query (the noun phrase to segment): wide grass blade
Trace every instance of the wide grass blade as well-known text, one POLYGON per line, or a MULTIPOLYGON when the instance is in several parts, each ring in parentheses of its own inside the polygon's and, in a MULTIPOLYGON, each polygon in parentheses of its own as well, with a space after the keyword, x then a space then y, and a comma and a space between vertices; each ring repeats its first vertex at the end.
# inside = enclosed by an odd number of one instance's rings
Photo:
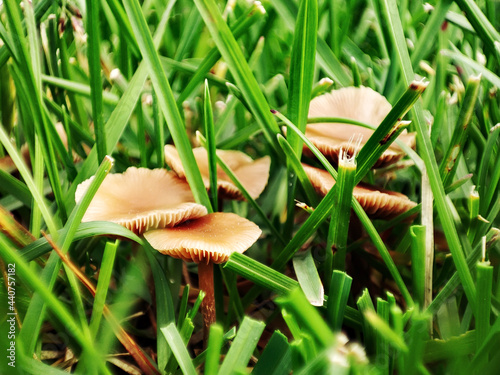
POLYGON ((183 374, 190 375, 196 375, 197 373, 188 352, 182 339, 174 323, 170 323, 169 325, 161 329, 161 331, 165 337, 177 360, 181 369, 183 374))
POLYGON ((327 313, 332 327, 334 331, 340 331, 341 329, 344 318, 344 314, 347 304, 352 283, 352 278, 348 276, 345 272, 334 270, 332 274, 327 305, 327 313))
POLYGON ((298 281, 309 302, 314 306, 322 306, 324 297, 324 288, 320 278, 313 258, 311 253, 308 249, 307 251, 296 254, 293 259, 294 270, 298 281))
POLYGON ((245 369, 254 350, 265 327, 265 323, 245 317, 238 330, 235 338, 221 366, 218 375, 229 375, 245 369))
POLYGON ((274 331, 274 332, 267 344, 252 372, 255 375, 285 375, 290 373, 292 361, 291 355, 292 356, 291 350, 286 337, 278 331, 274 331))

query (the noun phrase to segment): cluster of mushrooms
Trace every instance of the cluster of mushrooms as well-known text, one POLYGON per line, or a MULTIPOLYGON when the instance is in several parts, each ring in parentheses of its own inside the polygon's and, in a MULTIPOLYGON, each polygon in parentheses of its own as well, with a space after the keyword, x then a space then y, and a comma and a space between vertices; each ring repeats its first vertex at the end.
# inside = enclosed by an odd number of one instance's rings
MULTIPOLYGON (((243 253, 260 237, 261 231, 256 224, 235 214, 219 212, 208 214, 205 207, 196 203, 186 179, 182 163, 174 146, 168 145, 164 147, 166 162, 172 170, 129 167, 123 174, 111 174, 106 177, 86 212, 83 221, 109 221, 117 223, 144 237, 157 251, 173 257, 198 263, 199 286, 206 294, 202 304, 205 332, 215 319, 213 280, 213 263, 224 263, 233 252, 243 253)), ((377 126, 391 110, 391 106, 384 97, 369 88, 362 87, 340 89, 313 99, 310 105, 309 117, 336 117, 349 118, 377 126)), ((348 141, 353 134, 363 134, 365 141, 374 131, 356 125, 336 123, 307 124, 306 135, 331 162, 337 164, 341 148, 354 154, 348 141)), ((270 158, 266 157, 254 161, 243 152, 218 150, 217 154, 233 171, 252 198, 257 198, 265 188, 269 176, 270 158)), ((370 217, 392 218, 416 206, 404 195, 359 184, 352 193, 370 217)), ((328 172, 303 163, 305 171, 318 193, 324 196, 331 189, 335 182, 328 172)), ((218 194, 221 198, 244 200, 242 194, 225 173, 217 167, 218 194)), ((195 148, 193 151, 206 188, 210 188, 207 151, 203 148, 195 148)), ((393 143, 376 163, 376 167, 384 167, 399 160, 405 153, 393 143)), ((77 186, 76 201, 80 201, 91 183, 90 179, 77 186)), ((416 139, 413 134, 403 134, 398 138, 413 148, 416 139)), ((310 151, 305 146, 304 155, 310 155, 310 151)))
MULTIPOLYGON (((208 214, 205 206, 196 203, 184 173, 181 161, 175 147, 168 145, 164 147, 166 160, 172 170, 130 167, 122 174, 111 174, 106 177, 95 195, 84 216, 82 221, 108 221, 118 223, 139 235, 143 235, 150 245, 161 253, 177 258, 198 263, 199 286, 206 294, 201 306, 205 331, 215 320, 215 311, 213 277, 213 264, 226 262, 230 255, 235 252, 243 253, 260 237, 261 231, 256 224, 235 214, 220 212, 208 214)), ((257 198, 265 188, 269 176, 270 158, 266 157, 254 161, 247 155, 241 152, 217 150, 218 156, 228 164, 252 198, 257 198)), ((243 199, 242 194, 223 171, 218 169, 218 190, 220 198, 243 199)), ((205 148, 197 148, 193 151, 205 185, 209 189, 209 177, 207 155, 205 148)), ((77 187, 75 198, 77 202, 81 201, 93 178, 83 182, 77 187)))
MULTIPOLYGON (((347 87, 316 97, 311 101, 308 118, 346 118, 377 127, 391 110, 392 106, 383 96, 370 88, 364 87, 347 87)), ((354 136, 362 136, 361 147, 373 133, 373 130, 358 125, 339 123, 315 123, 307 125, 305 135, 331 163, 338 164, 339 156, 342 150, 351 155, 357 153, 350 139, 354 136)), ((354 189, 353 194, 370 218, 387 219, 393 218, 413 208, 417 205, 403 194, 382 189, 360 183, 354 189)), ((326 171, 302 163, 305 171, 316 191, 320 196, 325 196, 335 183, 334 178, 326 171)), ((386 167, 400 160, 406 154, 397 144, 392 143, 376 162, 373 168, 381 168, 386 167)), ((397 138, 411 148, 415 148, 415 133, 403 133, 397 138)), ((312 152, 304 145, 304 154, 312 157, 312 152)))

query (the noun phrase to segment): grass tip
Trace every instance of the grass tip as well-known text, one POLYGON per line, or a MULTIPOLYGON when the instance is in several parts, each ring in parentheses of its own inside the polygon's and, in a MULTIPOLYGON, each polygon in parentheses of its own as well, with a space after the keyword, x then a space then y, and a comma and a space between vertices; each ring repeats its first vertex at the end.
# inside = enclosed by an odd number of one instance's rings
POLYGON ((482 78, 482 74, 480 73, 476 75, 471 75, 468 80, 469 83, 476 82, 480 82, 481 78, 482 78))
POLYGON ((333 84, 334 82, 333 80, 327 77, 323 78, 318 82, 318 85, 323 86, 329 86, 333 84))
POLYGON ((410 84, 409 88, 416 91, 423 92, 427 87, 429 83, 429 81, 426 81, 425 77, 422 78, 417 80, 418 79, 413 80, 410 84))
POLYGON ((264 7, 261 2, 262 1, 256 1, 252 4, 254 5, 254 10, 259 12, 264 15, 265 13, 266 15, 266 11, 264 7))
POLYGON ((114 81, 118 79, 122 76, 121 72, 119 68, 114 68, 116 69, 111 70, 110 74, 110 78, 113 82, 114 81))
POLYGON ((434 10, 434 6, 430 5, 432 4, 426 3, 424 4, 423 5, 424 12, 429 13, 433 11, 434 10))
POLYGON ((496 130, 500 128, 500 123, 499 123, 495 125, 491 128, 490 129, 490 133, 492 133, 496 130))

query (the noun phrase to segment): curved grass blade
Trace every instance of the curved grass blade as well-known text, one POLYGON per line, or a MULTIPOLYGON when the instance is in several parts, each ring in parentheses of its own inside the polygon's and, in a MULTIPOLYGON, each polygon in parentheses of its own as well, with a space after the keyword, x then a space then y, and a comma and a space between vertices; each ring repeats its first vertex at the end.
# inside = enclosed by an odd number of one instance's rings
POLYGON ((260 337, 265 327, 265 323, 260 321, 254 320, 248 317, 245 317, 238 330, 235 338, 221 366, 218 375, 230 375, 245 369, 252 354, 256 347, 260 337))
MULTIPOLYGON (((288 89, 288 116, 293 123, 303 132, 305 132, 315 69, 315 64, 316 46, 318 22, 318 7, 317 0, 301 0, 300 3, 295 27, 293 44, 292 46, 290 68, 290 81, 288 89)), ((297 177, 294 171, 293 162, 287 160, 288 179, 287 190, 287 209, 288 215, 285 227, 285 233, 292 233, 294 220, 295 192, 297 177)), ((302 148, 302 140, 293 132, 287 135, 287 139, 293 151, 297 155, 297 159, 301 160, 302 148)))
MULTIPOLYGON (((420 146, 420 155, 424 162, 436 204, 437 209, 452 256, 454 262, 460 276, 468 300, 474 310, 476 302, 476 291, 474 283, 465 258, 465 254, 470 252, 470 244, 466 241, 461 243, 453 217, 449 203, 445 194, 443 184, 439 176, 439 172, 434 152, 428 131, 424 118, 423 109, 420 103, 416 102, 414 106, 414 111, 415 117, 414 122, 417 132, 417 142, 420 146), (463 247, 466 247, 465 252, 463 247)), ((395 0, 383 0, 381 3, 384 10, 384 14, 387 31, 390 33, 391 39, 397 52, 397 58, 403 73, 404 80, 407 84, 413 80, 414 76, 403 30, 399 16, 397 5, 395 0)))
POLYGON ((214 0, 194 0, 194 1, 200 12, 222 56, 228 65, 237 85, 241 91, 253 114, 260 125, 267 140, 278 153, 280 149, 274 136, 281 132, 269 111, 270 108, 239 46, 229 28, 223 19, 214 0))
POLYGON ((2 235, 0 235, 0 253, 3 259, 10 263, 16 264, 16 274, 31 288, 40 296, 44 302, 67 329, 69 333, 73 336, 83 349, 83 355, 88 356, 88 359, 93 358, 93 362, 100 371, 105 374, 110 374, 109 370, 106 368, 104 358, 102 358, 91 341, 85 335, 82 331, 80 326, 74 321, 72 315, 68 310, 32 271, 29 266, 19 254, 9 246, 2 235))
MULTIPOLYGON (((80 223, 73 237, 73 241, 78 241, 82 239, 97 236, 115 236, 128 239, 140 244, 143 242, 139 237, 129 230, 118 224, 110 222, 101 222, 97 221, 95 222, 88 222, 80 223)), ((45 254, 52 249, 45 238, 42 238, 21 249, 22 257, 28 261, 31 261, 45 254)), ((62 228, 59 232, 59 237, 62 233, 62 228)))
MULTIPOLYGON (((93 197, 106 176, 109 172, 113 164, 113 159, 107 156, 101 164, 89 188, 78 205, 73 210, 69 218, 61 232, 61 236, 57 237, 54 233, 50 233, 63 254, 66 254, 73 240, 74 235, 93 197)), ((32 299, 25 316, 22 329, 18 338, 24 341, 25 349, 28 353, 33 353, 41 325, 45 316, 44 312, 46 308, 42 296, 35 294, 32 299)), ((40 279, 49 291, 53 288, 62 263, 56 253, 52 253, 41 274, 40 279)), ((73 288, 77 294, 76 289, 73 288)))
POLYGON ((190 375, 196 375, 197 373, 188 352, 182 339, 174 323, 170 323, 170 324, 160 330, 163 334, 174 354, 181 369, 183 374, 190 375))
POLYGON ((142 10, 138 0, 125 0, 124 5, 129 18, 142 55, 148 68, 159 102, 171 134, 185 170, 187 180, 190 186, 196 201, 205 206, 211 212, 211 204, 194 157, 190 143, 187 135, 169 83, 162 66, 142 10))
POLYGON ((225 270, 227 268, 256 283, 279 294, 284 294, 290 291, 299 285, 296 281, 269 267, 245 255, 237 253, 233 253, 224 265, 225 270))
POLYGON ((103 91, 101 77, 100 48, 100 40, 99 15, 100 1, 86 0, 86 8, 87 12, 86 17, 87 22, 88 48, 88 61, 90 80, 92 111, 92 116, 95 130, 98 160, 99 163, 108 154, 106 144, 106 134, 103 117, 103 91))
POLYGON ((218 206, 218 198, 217 194, 218 190, 217 183, 217 167, 216 146, 212 107, 210 99, 210 92, 207 79, 205 80, 204 117, 206 142, 208 161, 210 185, 210 196, 213 208, 216 209, 218 206))
POLYGON ((50 233, 54 236, 57 236, 57 230, 58 228, 49 209, 42 192, 38 188, 35 184, 35 182, 23 160, 19 153, 10 142, 9 137, 6 133, 3 126, 0 126, 0 141, 9 154, 26 184, 35 203, 40 210, 50 233))
MULTIPOLYGON (((189 82, 177 99, 178 105, 182 104, 202 81, 204 77, 208 74, 210 70, 216 63, 220 57, 220 53, 217 48, 213 48, 206 56, 200 64, 196 72, 191 78, 189 82)), ((234 38, 237 39, 246 33, 252 24, 259 20, 264 14, 261 10, 256 2, 253 2, 252 6, 234 22, 235 26, 231 28, 234 38)))
POLYGON ((309 302, 314 306, 322 306, 324 299, 324 288, 320 278, 313 258, 309 249, 304 252, 300 252, 293 257, 293 263, 295 274, 300 285, 309 302))

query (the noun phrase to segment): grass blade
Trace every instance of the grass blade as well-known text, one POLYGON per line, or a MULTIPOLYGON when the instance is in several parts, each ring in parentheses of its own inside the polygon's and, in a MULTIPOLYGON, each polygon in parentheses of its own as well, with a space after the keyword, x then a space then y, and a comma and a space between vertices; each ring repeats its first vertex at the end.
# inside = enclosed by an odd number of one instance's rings
MULTIPOLYGON (((241 50, 229 28, 219 12, 214 0, 196 0, 194 1, 200 12, 222 56, 228 65, 237 85, 241 91, 252 112, 263 131, 269 144, 273 146, 275 150, 279 152, 279 147, 275 137, 280 131, 270 112, 269 106, 247 62, 243 55, 241 50)), ((260 9, 264 12, 264 8, 260 9)))
POLYGON ((182 162, 186 175, 196 201, 201 204, 205 205, 210 212, 211 205, 199 171, 196 164, 189 140, 185 131, 182 120, 171 89, 160 61, 151 35, 138 0, 125 0, 124 5, 129 18, 140 49, 150 74, 154 88, 158 97, 159 103, 182 162))
POLYGON ((245 317, 229 350, 219 370, 219 375, 229 375, 245 369, 254 350, 265 327, 265 323, 254 320, 248 317, 245 317))
POLYGON ((324 298, 324 289, 311 253, 308 249, 307 251, 296 254, 293 259, 294 270, 300 285, 309 302, 314 306, 322 306, 324 298))
POLYGON ((183 374, 190 375, 196 375, 197 373, 188 352, 182 339, 174 323, 170 323, 169 325, 161 329, 161 331, 165 337, 177 360, 181 369, 183 374))

